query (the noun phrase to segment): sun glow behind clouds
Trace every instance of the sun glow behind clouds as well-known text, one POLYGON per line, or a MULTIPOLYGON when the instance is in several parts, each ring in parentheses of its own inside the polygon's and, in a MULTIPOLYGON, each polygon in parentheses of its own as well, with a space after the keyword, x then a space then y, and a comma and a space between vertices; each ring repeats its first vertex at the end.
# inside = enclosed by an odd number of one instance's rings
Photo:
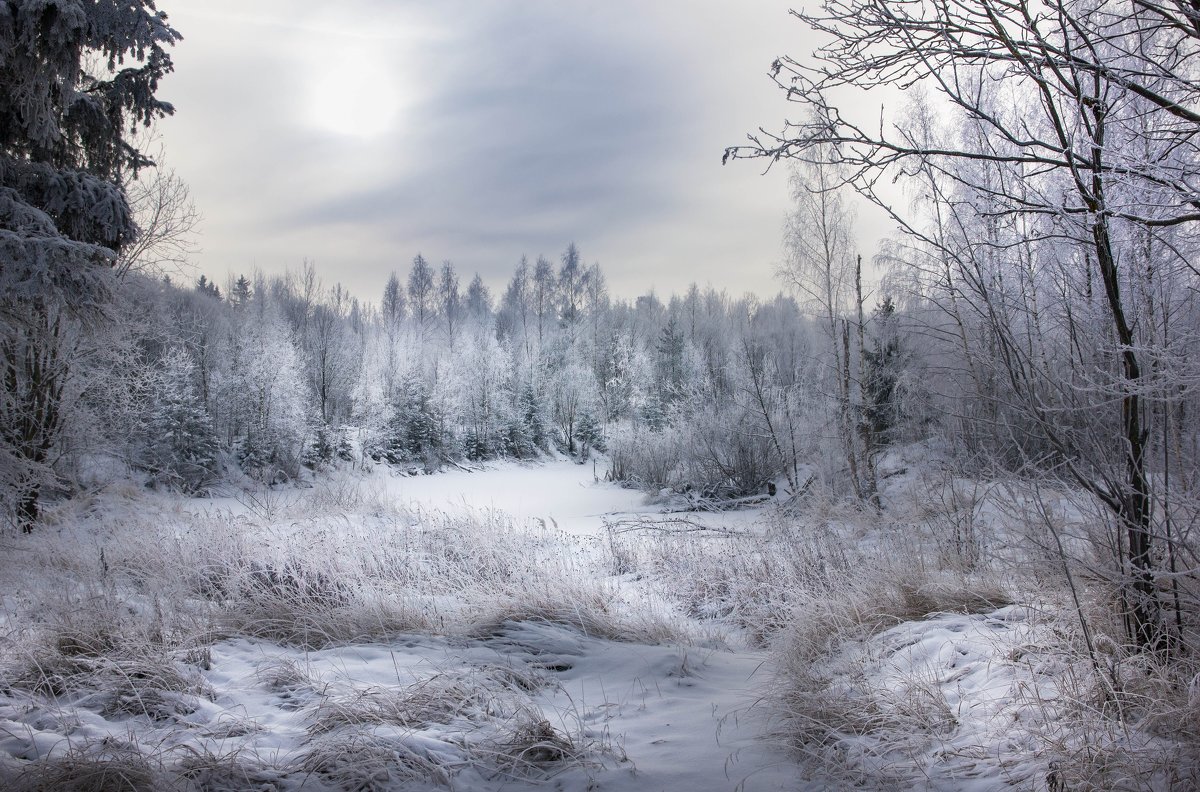
POLYGON ((314 126, 341 135, 355 137, 375 137, 393 128, 400 114, 402 84, 400 72, 393 60, 381 53, 372 51, 368 42, 359 42, 359 46, 342 49, 323 61, 312 80, 309 119, 314 126))

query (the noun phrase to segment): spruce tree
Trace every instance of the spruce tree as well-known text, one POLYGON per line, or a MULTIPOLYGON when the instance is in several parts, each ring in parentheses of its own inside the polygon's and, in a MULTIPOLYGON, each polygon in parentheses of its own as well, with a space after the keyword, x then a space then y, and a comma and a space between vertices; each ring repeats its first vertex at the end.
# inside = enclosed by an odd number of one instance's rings
POLYGON ((0 262, 0 491, 11 496, 18 521, 28 530, 38 516, 38 497, 65 420, 63 398, 78 321, 96 313, 105 300, 119 251, 139 234, 121 182, 152 162, 129 140, 130 132, 174 111, 171 105, 155 97, 161 79, 173 69, 168 48, 181 38, 151 0, 132 0, 119 4, 78 0, 9 0, 0 4, 0 262))
POLYGON ((146 425, 147 441, 140 465, 150 473, 155 481, 189 494, 196 493, 213 481, 219 472, 219 444, 210 418, 196 386, 196 366, 188 354, 180 350, 172 350, 165 357, 155 391, 151 412, 146 425))

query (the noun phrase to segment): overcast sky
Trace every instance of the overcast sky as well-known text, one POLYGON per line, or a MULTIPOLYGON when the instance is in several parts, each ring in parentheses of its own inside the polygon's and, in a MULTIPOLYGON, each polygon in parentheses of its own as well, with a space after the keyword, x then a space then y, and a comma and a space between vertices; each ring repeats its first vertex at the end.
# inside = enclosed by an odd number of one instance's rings
POLYGON ((788 191, 784 168, 763 176, 760 161, 721 165, 722 150, 761 124, 776 130, 790 109, 766 76, 774 56, 813 49, 802 24, 789 16, 787 0, 429 0, 425 2, 389 0, 211 0, 190 4, 161 0, 184 40, 175 48, 176 71, 159 90, 178 110, 161 128, 167 163, 187 181, 203 219, 198 268, 223 284, 228 272, 279 271, 311 259, 325 283, 341 282, 362 299, 376 301, 391 270, 405 274, 414 255, 455 262, 464 284, 477 270, 494 289, 506 282, 521 255, 557 257, 574 240, 588 263, 599 261, 617 296, 679 292, 690 282, 741 292, 773 293, 788 191))

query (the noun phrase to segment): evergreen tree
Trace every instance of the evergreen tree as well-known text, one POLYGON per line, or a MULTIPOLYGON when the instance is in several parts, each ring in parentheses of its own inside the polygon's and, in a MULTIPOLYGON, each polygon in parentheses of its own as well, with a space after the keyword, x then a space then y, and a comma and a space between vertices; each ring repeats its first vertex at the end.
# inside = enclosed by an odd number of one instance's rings
POLYGON ((196 364, 186 352, 174 348, 165 356, 152 400, 151 413, 146 423, 146 444, 139 465, 151 474, 155 481, 191 494, 199 491, 214 480, 219 471, 219 444, 210 418, 196 386, 196 364))
POLYGON ((593 448, 599 451, 605 451, 603 427, 591 409, 582 411, 576 423, 574 435, 579 444, 579 455, 581 460, 586 459, 593 448))
POLYGON ((80 318, 99 313, 119 251, 137 238, 138 230, 121 181, 152 163, 129 140, 130 132, 174 111, 155 96, 160 80, 173 69, 168 49, 180 38, 151 0, 132 0, 121 4, 69 1, 52 3, 26 1, 0 3, 0 376, 0 496, 11 494, 19 522, 28 530, 38 516, 39 493, 65 421, 63 397, 80 318))
POLYGON ((864 351, 865 370, 863 380, 863 417, 870 429, 869 435, 873 438, 876 445, 885 445, 892 441, 902 418, 898 388, 899 377, 904 363, 904 358, 894 320, 895 307, 890 296, 877 306, 873 314, 873 321, 876 337, 874 347, 864 351))
POLYGON ((253 290, 250 281, 243 275, 239 275, 229 292, 229 300, 234 306, 239 308, 248 304, 253 294, 253 290))
POLYGON ((655 349, 657 353, 656 364, 659 395, 659 399, 665 407, 675 402, 683 393, 685 381, 685 338, 676 313, 672 311, 665 326, 662 330, 655 349))

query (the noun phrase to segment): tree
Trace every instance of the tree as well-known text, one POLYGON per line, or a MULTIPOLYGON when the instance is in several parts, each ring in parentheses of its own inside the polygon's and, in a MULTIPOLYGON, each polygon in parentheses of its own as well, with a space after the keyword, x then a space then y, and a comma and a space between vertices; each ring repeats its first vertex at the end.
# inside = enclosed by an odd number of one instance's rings
POLYGON ((497 319, 497 334, 501 339, 514 338, 525 347, 526 354, 529 355, 529 307, 530 309, 528 260, 523 255, 501 299, 497 319))
POLYGON ((462 302, 459 289, 459 280, 452 262, 446 260, 442 266, 436 288, 437 306, 438 311, 445 325, 447 341, 452 350, 454 346, 456 333, 462 309, 462 302))
POLYGON ((512 423, 511 408, 512 400, 505 392, 505 383, 512 370, 511 359, 507 351, 484 326, 475 326, 468 338, 469 343, 461 345, 452 358, 450 370, 447 375, 451 380, 451 393, 458 422, 463 428, 463 449, 469 459, 482 459, 501 451, 503 427, 512 423))
POLYGON ((547 328, 555 317, 554 295, 556 288, 556 281, 551 263, 543 257, 539 256, 535 265, 530 296, 534 315, 536 319, 538 350, 543 347, 547 328))
POLYGON ((228 299, 235 308, 241 308, 248 304, 253 294, 253 289, 249 280, 243 275, 239 275, 236 281, 227 289, 228 295, 228 299))
POLYGON ((384 396, 386 401, 390 401, 395 395, 397 367, 397 345, 406 308, 405 299, 405 292, 396 273, 392 272, 385 287, 380 309, 386 340, 383 364, 384 369, 383 376, 384 396))
POLYGON ((168 48, 181 38, 151 0, 134 0, 120 5, 73 2, 6 2, 0 12, 0 261, 0 366, 0 485, 13 494, 18 521, 28 530, 38 517, 38 498, 63 422, 63 388, 69 375, 75 326, 103 304, 120 251, 138 238, 135 216, 122 186, 126 178, 152 163, 130 140, 130 131, 173 112, 172 106, 156 97, 160 79, 173 69, 168 48))
POLYGON ((492 307, 492 301, 490 292, 484 284, 480 275, 476 272, 468 287, 465 299, 465 308, 467 316, 477 323, 485 322, 491 315, 492 307))
POLYGON ((591 370, 569 360, 556 373, 553 392, 553 417, 569 453, 576 453, 577 430, 577 422, 587 403, 596 389, 591 370))
POLYGON ((199 278, 196 284, 196 290, 200 293, 219 300, 221 296, 219 289, 215 283, 211 282, 202 274, 199 278))
POLYGON ((397 274, 392 271, 385 286, 380 308, 382 319, 389 334, 394 336, 397 332, 400 324, 404 318, 406 309, 406 302, 405 293, 400 284, 397 274))
POLYGON ((902 396, 900 381, 905 360, 894 321, 895 307, 889 296, 875 308, 873 318, 875 345, 864 352, 863 390, 864 394, 863 417, 869 428, 869 434, 876 444, 883 445, 890 443, 900 426, 903 417, 902 396))
POLYGON ((433 294, 434 284, 433 273, 427 262, 422 255, 418 254, 413 260, 408 280, 408 294, 411 312, 418 325, 419 331, 423 333, 427 322, 434 310, 433 301, 433 294))
POLYGON ((265 290, 259 289, 251 305, 234 306, 236 316, 230 327, 229 364, 214 384, 218 400, 228 412, 229 445, 239 448, 239 460, 245 470, 268 482, 297 476, 308 441, 310 419, 308 406, 305 401, 304 372, 299 355, 277 305, 271 304, 265 290))
POLYGON ((1122 587, 1129 635, 1139 647, 1162 649, 1166 640, 1155 576, 1154 521, 1151 445, 1160 434, 1153 402, 1167 399, 1166 384, 1152 375, 1166 348, 1152 323, 1138 323, 1138 240, 1154 240, 1183 285, 1197 286, 1189 250, 1168 235, 1200 219, 1200 190, 1192 177, 1200 162, 1200 89, 1190 65, 1200 53, 1200 29, 1193 5, 1182 3, 1050 2, 1038 4, 961 0, 925 4, 875 0, 828 0, 819 14, 796 15, 831 39, 808 64, 786 57, 772 64, 773 77, 790 99, 807 107, 806 118, 776 134, 752 135, 750 146, 727 149, 726 157, 760 156, 847 167, 846 181, 890 214, 908 234, 942 263, 941 288, 972 305, 986 326, 1016 414, 1053 454, 1022 460, 1033 469, 1061 470, 1108 508, 1124 530, 1122 587), (837 91, 882 86, 931 88, 944 107, 955 109, 957 128, 939 128, 928 103, 919 104, 892 127, 857 120, 829 98, 837 91), (897 210, 876 187, 890 176, 919 180, 929 213, 919 217, 897 210), (1013 276, 1055 298, 1068 318, 1066 334, 1050 333, 1034 293, 1013 290, 1013 276), (1052 249, 1061 264, 1055 290, 1038 277, 1037 262, 1052 249))
POLYGON ((308 333, 302 341, 307 355, 307 369, 312 389, 316 394, 318 402, 318 414, 324 425, 348 417, 351 410, 350 392, 357 377, 357 366, 361 356, 354 346, 353 334, 345 320, 345 300, 339 287, 334 300, 317 304, 313 310, 308 333))
POLYGON ((580 413, 574 429, 574 438, 579 442, 579 462, 586 460, 593 448, 602 452, 606 449, 602 424, 598 421, 593 411, 586 409, 580 413))
MULTIPOLYGON (((793 292, 808 301, 819 313, 827 344, 826 371, 827 393, 834 396, 838 433, 853 489, 860 500, 874 494, 872 479, 868 474, 865 488, 860 468, 871 469, 869 442, 859 444, 854 394, 856 379, 852 375, 848 321, 844 315, 848 307, 852 283, 861 284, 861 273, 852 250, 854 215, 843 196, 844 176, 836 151, 828 150, 795 167, 791 177, 794 208, 787 222, 785 237, 787 256, 777 273, 793 292)), ((860 303, 861 312, 861 288, 856 288, 860 303)))
POLYGON ((560 296, 559 316, 565 325, 572 326, 579 322, 581 306, 586 288, 588 271, 583 267, 581 256, 573 241, 561 256, 561 266, 558 277, 558 285, 560 296))
POLYGON ((659 335, 655 348, 656 379, 658 384, 659 397, 663 405, 670 405, 683 396, 687 375, 685 364, 686 341, 675 312, 670 312, 667 322, 659 335))
POLYGON ((209 416, 196 386, 196 366, 185 351, 170 350, 163 361, 155 385, 150 413, 145 428, 146 441, 143 454, 139 462, 157 481, 189 494, 199 491, 215 478, 219 470, 219 445, 209 416))
POLYGON ((117 272, 122 275, 132 270, 166 274, 181 271, 195 247, 195 234, 201 218, 191 198, 187 184, 172 170, 163 167, 160 163, 149 176, 130 177, 125 179, 124 189, 139 230, 137 239, 123 247, 118 258, 117 272))

